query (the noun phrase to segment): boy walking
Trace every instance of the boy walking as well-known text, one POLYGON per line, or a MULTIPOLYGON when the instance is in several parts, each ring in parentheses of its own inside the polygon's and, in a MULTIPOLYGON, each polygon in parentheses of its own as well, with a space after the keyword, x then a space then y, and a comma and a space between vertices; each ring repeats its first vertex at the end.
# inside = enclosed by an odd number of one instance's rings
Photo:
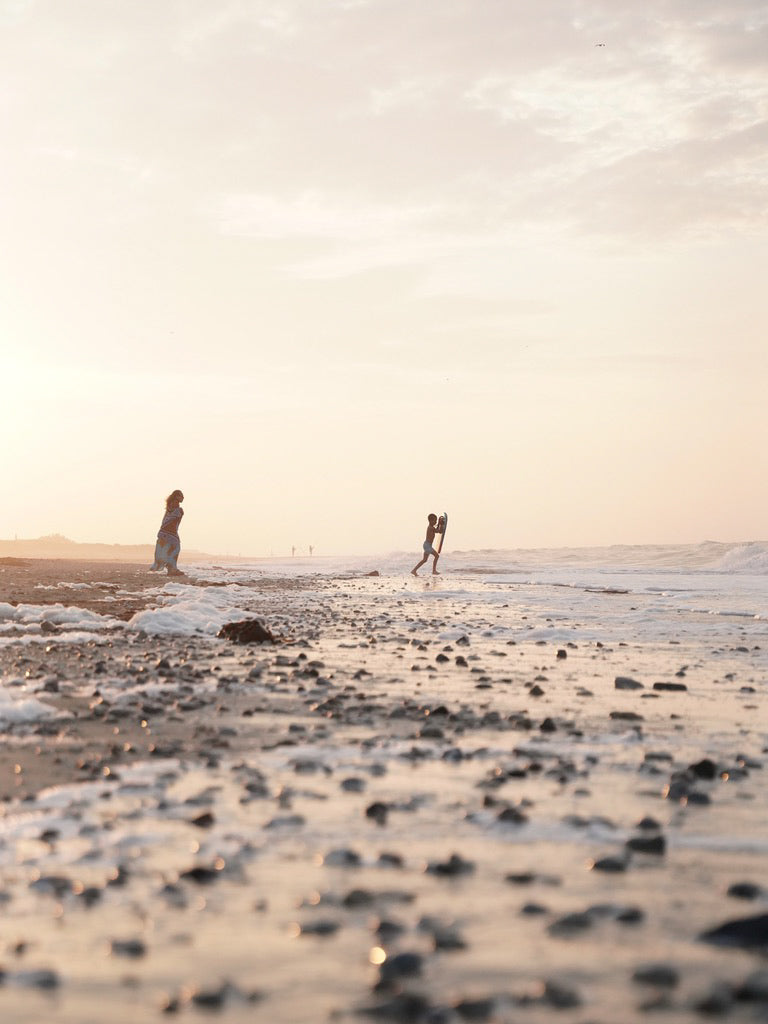
POLYGON ((415 576, 419 575, 417 571, 421 566, 425 564, 431 555, 434 559, 432 573, 434 575, 439 575, 436 568, 439 556, 439 552, 434 548, 433 544, 436 534, 442 532, 442 519, 438 521, 438 517, 433 513, 428 514, 428 524, 425 540, 423 544, 423 557, 414 567, 410 572, 415 576))

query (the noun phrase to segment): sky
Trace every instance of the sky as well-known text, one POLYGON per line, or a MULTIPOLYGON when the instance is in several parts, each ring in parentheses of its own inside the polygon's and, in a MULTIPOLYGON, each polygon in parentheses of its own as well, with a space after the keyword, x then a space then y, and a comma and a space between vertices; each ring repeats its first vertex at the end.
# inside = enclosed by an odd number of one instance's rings
POLYGON ((0 345, 2 354, 0 538, 62 533, 79 541, 153 543, 166 495, 178 486, 186 496, 181 545, 220 554, 277 555, 312 544, 319 555, 420 549, 428 512, 450 512, 446 550, 768 539, 768 452, 764 414, 768 367, 768 4, 760 0, 290 0, 0 0, 0 345))

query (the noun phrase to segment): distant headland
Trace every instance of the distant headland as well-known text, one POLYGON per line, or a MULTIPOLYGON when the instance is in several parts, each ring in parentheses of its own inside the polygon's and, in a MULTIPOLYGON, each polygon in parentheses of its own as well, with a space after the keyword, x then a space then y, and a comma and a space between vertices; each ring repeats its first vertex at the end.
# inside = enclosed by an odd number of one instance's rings
MULTIPOLYGON (((142 544, 117 544, 85 542, 76 542, 60 534, 53 534, 33 539, 0 539, 0 557, 88 560, 119 562, 144 562, 151 563, 153 559, 154 545, 142 544)), ((184 549, 184 561, 207 560, 220 557, 189 549, 184 549)))

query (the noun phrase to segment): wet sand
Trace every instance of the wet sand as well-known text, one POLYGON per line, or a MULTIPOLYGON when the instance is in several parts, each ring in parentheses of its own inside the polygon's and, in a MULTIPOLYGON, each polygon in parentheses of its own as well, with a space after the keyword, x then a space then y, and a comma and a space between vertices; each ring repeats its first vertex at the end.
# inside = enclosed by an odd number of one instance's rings
MULTIPOLYGON (((597 1022, 767 1019, 768 827, 763 764, 766 752, 766 650, 752 625, 724 621, 708 643, 681 618, 650 636, 632 628, 638 596, 611 592, 574 599, 574 614, 552 615, 520 584, 493 604, 472 600, 474 584, 451 579, 237 576, 241 606, 281 638, 276 645, 235 645, 208 635, 156 636, 115 625, 77 643, 54 631, 35 642, 0 645, 0 677, 7 692, 37 698, 54 709, 45 719, 6 725, 0 763, 1 1009, 14 1022, 136 1021, 216 1013, 228 1021, 310 1022, 332 1020, 597 1022), (602 638, 584 642, 578 629, 586 611, 604 626, 602 638), (701 938, 723 922, 750 920, 730 934, 701 938)), ((33 561, 26 567, 0 565, 0 604, 70 604, 124 622, 163 601, 163 582, 142 566, 33 561)), ((219 586, 236 575, 198 571, 185 585, 219 586)))

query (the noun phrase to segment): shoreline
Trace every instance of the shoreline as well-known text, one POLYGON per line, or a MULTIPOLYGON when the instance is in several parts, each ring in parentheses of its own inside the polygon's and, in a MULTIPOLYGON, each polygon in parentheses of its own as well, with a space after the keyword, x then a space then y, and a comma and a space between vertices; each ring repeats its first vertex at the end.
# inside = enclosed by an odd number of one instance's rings
POLYGON ((99 616, 113 605, 114 629, 61 622, 38 640, 0 633, 0 714, 40 701, 55 713, 5 726, 0 758, 3 984, 0 1005, 17 1024, 79 1024, 97 1018, 106 993, 115 1024, 215 1009, 232 1023, 316 1021, 513 1022, 643 1020, 649 1011, 662 1024, 699 1021, 707 1004, 734 1021, 753 1020, 760 1003, 737 995, 761 964, 758 948, 722 950, 699 939, 720 922, 757 915, 768 902, 764 871, 768 832, 762 764, 768 747, 764 719, 768 662, 763 623, 667 609, 657 596, 512 583, 499 587, 470 578, 238 575, 235 583, 208 567, 205 579, 160 580, 143 566, 47 563, 0 573, 0 602, 36 603, 50 616, 61 601, 99 616), (216 625, 230 615, 258 618, 283 639, 276 645, 238 645, 214 638, 216 625), (655 965, 658 984, 635 980, 646 965, 655 965))

